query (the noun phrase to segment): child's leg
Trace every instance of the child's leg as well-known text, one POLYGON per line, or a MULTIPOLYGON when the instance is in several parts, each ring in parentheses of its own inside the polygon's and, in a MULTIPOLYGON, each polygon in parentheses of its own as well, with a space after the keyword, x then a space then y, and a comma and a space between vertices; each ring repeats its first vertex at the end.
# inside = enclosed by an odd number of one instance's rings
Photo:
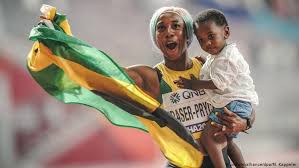
POLYGON ((237 168, 246 168, 245 162, 243 157, 241 151, 237 145, 237 144, 234 143, 232 138, 228 138, 228 145, 227 152, 230 158, 236 167, 237 168))
POLYGON ((216 128, 212 127, 210 122, 208 122, 204 129, 200 139, 201 143, 204 147, 204 148, 208 153, 213 163, 214 167, 219 168, 226 168, 222 152, 222 150, 227 144, 227 140, 225 136, 220 136, 214 137, 214 134, 218 131, 216 128))
MULTIPOLYGON (((246 167, 245 162, 240 149, 239 148, 233 141, 234 140, 232 139, 237 137, 237 134, 232 134, 227 136, 228 143, 228 147, 227 151, 230 158, 234 164, 237 168, 242 168, 246 167)), ((243 101, 236 100, 229 103, 227 106, 230 110, 234 112, 239 116, 243 118, 245 118, 249 117, 252 111, 252 108, 251 103, 243 101)))

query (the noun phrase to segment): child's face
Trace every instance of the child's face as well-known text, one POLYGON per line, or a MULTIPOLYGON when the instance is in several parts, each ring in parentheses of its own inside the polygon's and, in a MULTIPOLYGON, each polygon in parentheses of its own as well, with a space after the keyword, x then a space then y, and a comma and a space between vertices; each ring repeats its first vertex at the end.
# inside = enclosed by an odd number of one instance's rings
POLYGON ((219 54, 221 50, 222 50, 226 43, 226 40, 229 36, 229 27, 227 26, 218 26, 214 21, 210 20, 199 24, 197 23, 195 23, 195 28, 194 32, 200 45, 203 50, 210 54, 214 55, 219 54))

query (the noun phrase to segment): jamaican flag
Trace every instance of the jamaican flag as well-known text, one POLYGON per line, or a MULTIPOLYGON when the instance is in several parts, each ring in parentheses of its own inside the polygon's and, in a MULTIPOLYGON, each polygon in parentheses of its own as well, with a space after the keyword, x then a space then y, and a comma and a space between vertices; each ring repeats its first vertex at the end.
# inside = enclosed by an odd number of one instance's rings
POLYGON ((45 19, 32 29, 30 33, 29 39, 35 42, 28 56, 27 61, 27 67, 34 80, 49 94, 62 102, 70 104, 82 104, 94 108, 100 112, 113 124, 119 126, 136 128, 148 132, 159 146, 165 157, 172 163, 180 167, 189 168, 193 168, 200 167, 203 158, 202 154, 198 151, 198 145, 189 132, 175 119, 165 111, 159 107, 160 105, 157 101, 142 91, 126 73, 123 69, 116 64, 108 55, 103 52, 72 36, 71 30, 65 15, 56 13, 56 8, 44 5, 41 9, 45 19))

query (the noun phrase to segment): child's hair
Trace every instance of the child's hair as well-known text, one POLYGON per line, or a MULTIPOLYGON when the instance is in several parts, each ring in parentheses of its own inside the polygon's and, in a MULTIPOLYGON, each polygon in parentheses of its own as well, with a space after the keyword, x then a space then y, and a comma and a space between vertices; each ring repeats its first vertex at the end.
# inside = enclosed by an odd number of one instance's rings
POLYGON ((199 24, 202 23, 206 22, 211 20, 215 22, 217 26, 228 26, 228 24, 226 18, 222 12, 216 9, 209 9, 202 11, 197 14, 195 20, 194 18, 195 23, 199 24))

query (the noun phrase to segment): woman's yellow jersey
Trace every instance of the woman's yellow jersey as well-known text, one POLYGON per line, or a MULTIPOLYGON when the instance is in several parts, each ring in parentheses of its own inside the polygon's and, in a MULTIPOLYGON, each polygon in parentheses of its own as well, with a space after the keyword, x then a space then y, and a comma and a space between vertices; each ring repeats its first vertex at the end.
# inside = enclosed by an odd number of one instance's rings
POLYGON ((192 134, 195 139, 199 139, 201 132, 206 124, 208 120, 208 116, 213 109, 212 105, 208 101, 209 97, 204 90, 194 90, 184 89, 178 88, 174 81, 179 79, 179 76, 189 79, 192 73, 198 80, 202 64, 197 58, 192 58, 193 67, 189 69, 184 71, 177 71, 167 68, 163 61, 155 66, 160 72, 162 76, 160 82, 160 89, 161 95, 159 100, 165 110, 169 112, 187 128, 192 134))

